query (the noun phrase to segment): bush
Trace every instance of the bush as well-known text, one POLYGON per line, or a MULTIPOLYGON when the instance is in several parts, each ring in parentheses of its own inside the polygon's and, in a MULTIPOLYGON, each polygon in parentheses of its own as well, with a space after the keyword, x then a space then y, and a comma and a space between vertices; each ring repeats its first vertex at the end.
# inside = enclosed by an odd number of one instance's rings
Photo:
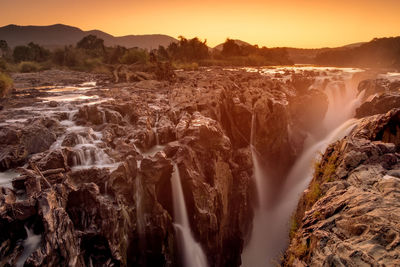
POLYGON ((50 57, 50 51, 42 47, 41 46, 31 42, 26 46, 19 46, 15 47, 13 53, 13 57, 15 62, 28 61, 42 62, 47 61, 50 57))
POLYGON ((35 62, 25 61, 23 62, 21 62, 18 67, 19 71, 23 73, 35 72, 39 71, 41 67, 40 66, 39 64, 35 62))
POLYGON ((149 61, 149 57, 146 51, 145 50, 137 49, 131 49, 125 52, 125 53, 121 59, 121 63, 124 64, 130 64, 139 63, 144 64, 149 61))
POLYGON ((3 73, 0 73, 0 98, 2 98, 6 96, 10 93, 13 83, 12 79, 7 75, 3 73))

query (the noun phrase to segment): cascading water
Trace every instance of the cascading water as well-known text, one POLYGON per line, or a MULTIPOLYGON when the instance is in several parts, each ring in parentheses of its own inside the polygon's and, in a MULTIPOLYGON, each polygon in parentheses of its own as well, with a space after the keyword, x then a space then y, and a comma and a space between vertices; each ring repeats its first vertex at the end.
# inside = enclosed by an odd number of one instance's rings
MULTIPOLYGON (((303 152, 299 157, 291 169, 283 187, 278 189, 280 191, 273 205, 260 206, 256 209, 253 224, 253 228, 250 241, 245 248, 242 255, 242 266, 247 267, 276 266, 280 262, 279 257, 286 247, 288 243, 288 234, 290 217, 295 208, 302 191, 305 190, 312 177, 313 167, 313 163, 317 156, 319 151, 324 151, 329 144, 347 135, 356 124, 358 120, 352 119, 355 109, 360 103, 364 93, 357 94, 356 85, 352 80, 354 70, 347 72, 342 72, 342 76, 345 80, 341 82, 334 81, 327 84, 325 91, 328 97, 329 106, 319 133, 315 135, 311 132, 305 142, 303 152)), ((257 154, 252 145, 251 146, 255 177, 259 198, 269 199, 265 196, 268 188, 265 187, 265 182, 268 178, 262 172, 257 159, 257 154)), ((321 85, 321 80, 317 79, 314 85, 314 88, 321 85)), ((254 128, 253 121, 252 126, 252 140, 254 128)))
POLYGON ((252 117, 251 126, 250 147, 252 158, 254 175, 257 188, 258 200, 259 208, 261 208, 266 204, 265 201, 265 196, 266 190, 265 185, 265 181, 260 164, 258 155, 258 151, 256 149, 254 145, 255 123, 256 116, 253 112, 252 117))
POLYGON ((23 245, 24 249, 22 253, 19 257, 17 262, 16 263, 16 267, 23 267, 25 262, 32 253, 38 248, 41 241, 41 235, 35 235, 32 229, 30 229, 25 226, 27 237, 23 242, 23 245))
POLYGON ((196 242, 191 232, 185 201, 180 177, 179 170, 176 164, 174 164, 173 171, 171 179, 173 199, 174 216, 175 220, 174 226, 178 237, 178 243, 180 254, 182 257, 182 262, 184 267, 204 267, 208 266, 207 260, 205 255, 199 243, 196 242))

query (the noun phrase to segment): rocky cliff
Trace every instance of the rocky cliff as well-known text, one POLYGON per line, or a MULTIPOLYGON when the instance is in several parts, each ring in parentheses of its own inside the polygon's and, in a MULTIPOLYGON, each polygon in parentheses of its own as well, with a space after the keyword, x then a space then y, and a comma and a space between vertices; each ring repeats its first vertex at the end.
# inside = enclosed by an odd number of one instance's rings
MULTIPOLYGON (((148 80, 138 82, 113 84, 108 77, 58 71, 50 71, 39 74, 14 74, 16 89, 11 99, 3 100, 0 115, 0 170, 13 176, 12 185, 2 187, 0 193, 0 243, 1 265, 11 266, 17 264, 23 255, 27 254, 25 265, 33 266, 182 266, 182 260, 176 230, 171 180, 175 164, 179 171, 191 232, 204 251, 210 266, 240 266, 243 247, 250 237, 253 215, 257 200, 250 143, 254 146, 263 166, 271 175, 273 191, 279 192, 293 163, 302 151, 306 135, 318 128, 327 111, 328 99, 322 89, 309 89, 316 77, 327 74, 307 71, 301 73, 287 72, 276 77, 239 70, 216 69, 191 72, 176 71, 176 82, 148 80), (39 244, 27 252, 30 233, 40 238, 39 244), (96 87, 89 81, 97 80, 96 87)), ((385 142, 397 136, 378 127, 385 119, 378 116, 369 118, 359 127, 358 136, 353 132, 354 140, 372 140, 377 143, 378 156, 394 166, 396 147, 385 142), (369 130, 368 137, 364 137, 364 128, 369 130), (372 120, 381 120, 379 125, 372 120)), ((310 243, 301 255, 291 253, 294 244, 303 244, 300 237, 308 212, 326 192, 321 181, 316 196, 311 199, 303 199, 296 214, 298 229, 287 254, 287 263, 304 262, 309 258, 310 243)), ((316 180, 326 179, 325 164, 338 164, 358 143, 348 141, 344 155, 335 152, 334 163, 330 156, 324 156, 316 180)), ((335 192, 346 189, 344 179, 350 171, 346 164, 360 164, 348 155, 346 162, 336 168, 342 176, 329 179, 328 185, 337 184, 335 192)), ((355 157, 365 160, 358 149, 355 157)), ((386 118, 396 116, 391 112, 386 118)), ((338 151, 335 147, 328 151, 338 151)))
POLYGON ((366 102, 357 109, 356 114, 359 119, 354 128, 348 136, 328 147, 315 167, 313 178, 307 190, 303 194, 291 221, 291 240, 283 262, 283 266, 396 266, 400 264, 399 257, 399 238, 400 228, 398 223, 399 205, 399 146, 400 142, 399 131, 400 119, 398 83, 382 79, 376 80, 367 80, 360 83, 359 90, 364 92, 364 98, 366 102))

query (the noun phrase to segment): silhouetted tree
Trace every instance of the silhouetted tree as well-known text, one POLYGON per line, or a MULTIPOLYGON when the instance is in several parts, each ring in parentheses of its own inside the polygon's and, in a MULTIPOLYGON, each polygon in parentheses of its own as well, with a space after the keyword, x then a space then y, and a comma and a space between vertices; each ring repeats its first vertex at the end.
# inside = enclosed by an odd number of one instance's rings
POLYGON ((13 57, 15 62, 27 61, 31 61, 42 62, 48 60, 50 57, 50 51, 44 48, 39 45, 32 42, 25 46, 19 46, 15 47, 13 53, 13 57))
POLYGON ((116 46, 118 47, 108 48, 107 49, 107 55, 105 61, 109 64, 117 64, 121 63, 122 58, 127 51, 128 49, 124 47, 120 46, 116 46))
POLYGON ((89 35, 81 39, 77 44, 77 48, 87 49, 90 50, 94 50, 98 49, 100 50, 104 50, 104 40, 97 37, 98 36, 93 35, 89 35))
MULTIPOLYGON (((172 59, 184 61, 195 61, 205 59, 209 57, 208 47, 206 44, 206 39, 204 42, 200 41, 197 37, 189 40, 182 36, 179 36, 179 42, 170 44, 167 49, 167 53, 172 59)), ((161 51, 160 53, 165 53, 161 51)))
POLYGON ((97 56, 99 57, 104 56, 105 52, 104 40, 97 37, 98 36, 92 35, 88 35, 78 42, 76 46, 78 49, 82 49, 92 56, 97 56))
POLYGON ((234 40, 227 38, 223 46, 222 52, 221 52, 223 56, 238 56, 242 55, 241 50, 241 48, 234 40))
POLYGON ((4 40, 0 40, 0 57, 5 57, 10 53, 10 49, 7 42, 4 40))

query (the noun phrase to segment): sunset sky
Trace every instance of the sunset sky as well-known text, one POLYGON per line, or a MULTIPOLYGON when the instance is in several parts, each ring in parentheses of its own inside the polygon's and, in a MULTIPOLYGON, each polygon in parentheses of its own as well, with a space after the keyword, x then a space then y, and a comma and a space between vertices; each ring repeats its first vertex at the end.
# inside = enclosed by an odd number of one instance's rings
POLYGON ((224 0, 218 1, 204 0, 200 1, 186 0, 77 0, 0 0, 0 26, 11 24, 26 25, 47 25, 61 23, 79 27, 84 30, 98 29, 116 36, 131 34, 142 34, 161 33, 176 37, 180 35, 190 38, 197 36, 208 41, 209 46, 214 46, 224 41, 227 37, 246 41, 253 44, 264 45, 268 47, 285 46, 310 48, 339 46, 362 41, 368 41, 375 37, 400 36, 400 0, 263 0, 224 0))

